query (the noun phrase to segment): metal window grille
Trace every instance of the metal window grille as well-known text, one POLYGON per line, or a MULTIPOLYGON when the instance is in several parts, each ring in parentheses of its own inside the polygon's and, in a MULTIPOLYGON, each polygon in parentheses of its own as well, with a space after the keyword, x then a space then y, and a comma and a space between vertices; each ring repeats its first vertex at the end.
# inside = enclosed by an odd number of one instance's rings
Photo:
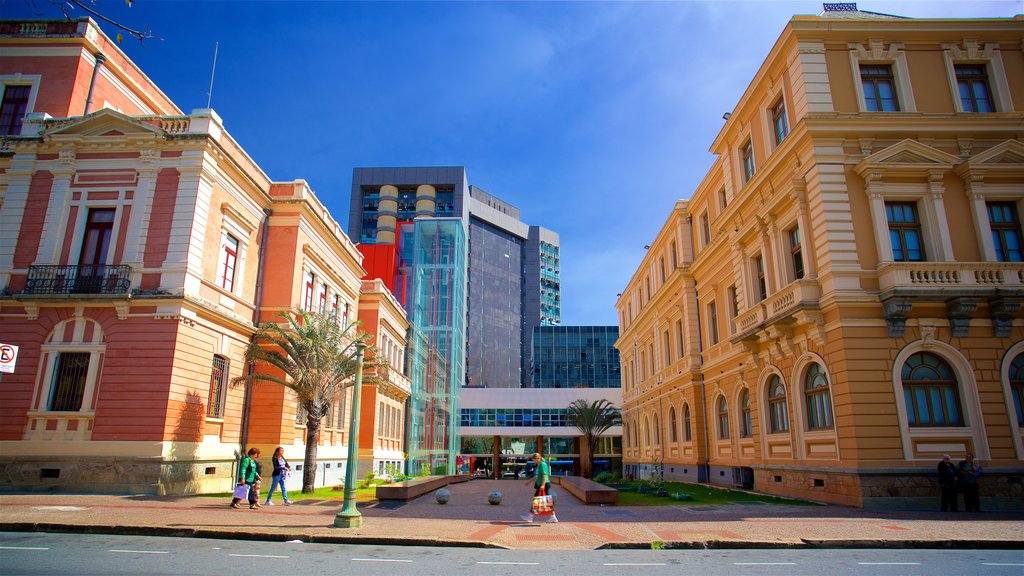
POLYGON ((90 360, 90 352, 65 352, 58 354, 53 378, 49 410, 54 411, 79 411, 82 406, 83 397, 90 360))
POLYGON ((228 362, 227 358, 220 356, 214 356, 212 364, 211 380, 207 408, 207 417, 214 418, 219 418, 223 417, 226 393, 226 383, 228 372, 228 362))

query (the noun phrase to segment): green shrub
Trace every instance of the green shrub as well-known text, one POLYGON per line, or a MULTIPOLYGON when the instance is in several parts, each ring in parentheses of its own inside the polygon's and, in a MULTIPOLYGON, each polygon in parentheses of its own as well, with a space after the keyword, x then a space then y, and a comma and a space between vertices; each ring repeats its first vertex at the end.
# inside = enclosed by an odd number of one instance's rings
POLYGON ((604 472, 599 474, 593 478, 594 481, 602 484, 606 484, 612 482, 614 478, 613 474, 608 472, 604 472))

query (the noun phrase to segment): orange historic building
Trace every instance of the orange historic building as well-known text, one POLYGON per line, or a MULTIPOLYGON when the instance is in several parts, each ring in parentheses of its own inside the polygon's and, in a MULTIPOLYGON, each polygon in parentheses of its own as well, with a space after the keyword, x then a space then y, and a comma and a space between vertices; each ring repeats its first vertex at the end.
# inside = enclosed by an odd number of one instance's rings
MULTIPOLYGON (((0 313, 3 343, 21 347, 16 371, 0 376, 5 397, 0 406, 0 484, 19 490, 53 489, 143 493, 221 492, 232 487, 236 458, 248 445, 262 447, 267 468, 272 450, 282 444, 294 466, 302 464, 306 425, 289 390, 261 383, 249 393, 228 383, 247 369, 242 356, 258 322, 274 321, 282 310, 333 310, 341 319, 376 318, 364 324, 391 355, 405 347, 405 311, 391 301, 382 303, 379 287, 363 282, 362 256, 304 181, 273 182, 224 129, 220 118, 210 109, 183 114, 89 19, 0 23, 0 215, 0 313)), ((351 390, 325 419, 320 436, 318 484, 337 484, 344 476, 351 390)), ((404 421, 401 391, 385 387, 367 406, 388 405, 387 416, 404 421)), ((401 460, 402 444, 390 435, 377 460, 401 460)), ((401 389, 401 370, 387 381, 401 389)))
POLYGON ((937 507, 935 466, 945 452, 958 461, 970 450, 983 463, 982 509, 1022 506, 1024 463, 1024 315, 1021 215, 1024 211, 1024 53, 1024 19, 919 20, 856 12, 855 5, 838 5, 818 16, 797 16, 790 20, 710 148, 717 160, 688 199, 677 202, 618 301, 624 388, 624 457, 627 473, 743 486, 764 492, 867 507, 937 507))

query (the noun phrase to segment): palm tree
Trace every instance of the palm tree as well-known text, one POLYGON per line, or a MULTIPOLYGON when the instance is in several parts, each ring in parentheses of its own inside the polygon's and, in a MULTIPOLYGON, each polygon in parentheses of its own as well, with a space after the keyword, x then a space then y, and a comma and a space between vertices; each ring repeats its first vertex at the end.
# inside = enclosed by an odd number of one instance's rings
MULTIPOLYGON (((300 311, 292 314, 281 313, 287 324, 266 323, 261 326, 246 349, 245 356, 247 363, 254 363, 254 369, 247 374, 231 380, 234 385, 251 385, 257 382, 267 382, 279 384, 294 391, 300 408, 304 411, 306 419, 306 435, 302 493, 313 493, 315 479, 319 431, 324 417, 346 389, 354 384, 358 347, 365 347, 370 335, 364 332, 355 334, 356 322, 341 324, 335 315, 300 311)), ((374 363, 372 357, 367 363, 374 363)))
POLYGON ((579 399, 572 402, 568 407, 568 413, 569 423, 577 427, 582 432, 581 452, 582 448, 586 448, 586 453, 581 453, 581 471, 584 478, 591 478, 593 469, 593 457, 597 442, 601 435, 612 427, 621 424, 621 415, 611 402, 605 399, 589 402, 583 399, 579 399))

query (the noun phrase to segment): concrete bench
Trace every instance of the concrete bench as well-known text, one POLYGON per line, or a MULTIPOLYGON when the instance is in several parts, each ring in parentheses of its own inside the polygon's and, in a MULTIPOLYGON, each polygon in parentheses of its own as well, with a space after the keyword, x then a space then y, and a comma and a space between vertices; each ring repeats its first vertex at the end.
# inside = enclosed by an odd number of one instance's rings
POLYGON ((390 484, 377 486, 376 491, 376 499, 381 500, 410 500, 418 497, 453 483, 465 482, 473 479, 472 475, 442 475, 440 476, 427 476, 390 484))
POLYGON ((552 480, 585 504, 613 504, 617 503, 618 495, 618 490, 593 481, 588 479, 574 476, 553 476, 552 480))

